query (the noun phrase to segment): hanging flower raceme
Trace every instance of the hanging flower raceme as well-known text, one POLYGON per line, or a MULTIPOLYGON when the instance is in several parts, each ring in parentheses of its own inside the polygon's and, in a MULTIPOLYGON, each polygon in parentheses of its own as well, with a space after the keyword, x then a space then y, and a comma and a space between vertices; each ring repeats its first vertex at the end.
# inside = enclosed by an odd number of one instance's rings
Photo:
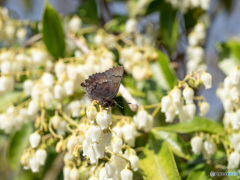
POLYGON ((188 76, 186 76, 186 77, 182 82, 180 81, 178 86, 176 86, 170 91, 168 95, 164 96, 161 101, 161 112, 165 112, 166 122, 172 123, 177 114, 180 121, 186 121, 187 119, 191 119, 195 116, 196 110, 197 109, 195 104, 193 103, 195 99, 198 103, 200 110, 200 115, 203 116, 207 113, 210 107, 209 105, 206 101, 203 96, 198 97, 194 97, 194 92, 193 88, 195 88, 199 87, 199 85, 203 84, 207 90, 209 88, 212 86, 212 79, 210 74, 204 71, 198 71, 193 74, 194 75, 188 76))

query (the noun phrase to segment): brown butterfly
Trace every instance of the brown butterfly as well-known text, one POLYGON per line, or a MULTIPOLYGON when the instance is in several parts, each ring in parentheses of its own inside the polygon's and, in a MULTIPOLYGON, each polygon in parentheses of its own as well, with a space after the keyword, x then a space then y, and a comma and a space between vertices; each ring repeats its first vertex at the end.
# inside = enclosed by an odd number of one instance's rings
POLYGON ((92 100, 97 100, 101 106, 106 107, 115 107, 117 104, 114 100, 118 92, 121 82, 124 73, 124 69, 123 66, 117 66, 112 68, 111 68, 102 73, 96 73, 92 75, 82 83, 81 84, 81 85, 84 89, 85 90, 88 97, 92 100))

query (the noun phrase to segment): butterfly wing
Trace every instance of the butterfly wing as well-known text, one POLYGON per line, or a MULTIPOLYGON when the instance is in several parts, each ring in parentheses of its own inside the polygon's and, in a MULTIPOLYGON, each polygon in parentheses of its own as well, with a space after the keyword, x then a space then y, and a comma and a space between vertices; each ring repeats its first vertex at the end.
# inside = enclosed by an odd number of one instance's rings
POLYGON ((110 93, 110 88, 108 82, 107 76, 103 73, 97 73, 90 76, 89 77, 89 78, 84 81, 86 82, 81 83, 81 85, 85 90, 87 94, 88 97, 93 100, 97 100, 99 101, 105 97, 110 93))
POLYGON ((107 97, 110 100, 114 99, 116 96, 118 92, 121 82, 123 76, 124 70, 123 66, 116 66, 118 67, 114 67, 104 72, 104 73, 107 77, 109 86, 110 87, 110 91, 107 97))

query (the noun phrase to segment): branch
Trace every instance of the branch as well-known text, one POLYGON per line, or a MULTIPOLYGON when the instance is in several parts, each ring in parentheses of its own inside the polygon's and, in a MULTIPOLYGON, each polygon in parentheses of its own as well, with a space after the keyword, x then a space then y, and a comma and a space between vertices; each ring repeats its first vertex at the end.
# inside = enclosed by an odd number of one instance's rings
POLYGON ((139 105, 137 101, 132 96, 125 87, 121 84, 120 87, 119 91, 123 98, 129 103, 130 103, 129 106, 132 111, 137 111, 139 107, 139 105))
POLYGON ((38 33, 40 34, 37 34, 28 39, 27 42, 22 46, 24 47, 28 47, 32 45, 32 44, 36 42, 42 38, 42 34, 38 33))
POLYGON ((69 34, 67 34, 66 37, 74 42, 74 44, 86 54, 90 52, 89 48, 84 44, 80 41, 69 34))

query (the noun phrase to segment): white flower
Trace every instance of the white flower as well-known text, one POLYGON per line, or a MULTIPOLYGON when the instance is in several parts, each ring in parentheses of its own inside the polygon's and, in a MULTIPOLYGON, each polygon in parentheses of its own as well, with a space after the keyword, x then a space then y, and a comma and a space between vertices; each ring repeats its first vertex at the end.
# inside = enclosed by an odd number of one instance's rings
POLYGON ((28 109, 27 114, 31 116, 35 116, 37 113, 39 109, 39 105, 38 101, 37 101, 31 100, 33 101, 30 101, 28 105, 28 109))
POLYGON ((197 34, 193 31, 188 35, 188 41, 190 46, 194 46, 198 45, 199 41, 197 34))
POLYGON ((77 169, 75 168, 73 168, 70 173, 70 179, 73 180, 78 180, 80 176, 80 175, 77 169))
POLYGON ((64 180, 70 180, 71 168, 67 166, 66 165, 63 169, 64 180))
POLYGON ((173 101, 172 103, 175 109, 175 114, 179 114, 182 110, 184 104, 184 100, 182 99, 179 100, 181 101, 173 101))
POLYGON ((99 180, 106 180, 108 178, 106 173, 106 169, 104 168, 105 167, 101 168, 99 175, 99 180))
POLYGON ((66 154, 65 152, 64 158, 63 158, 65 163, 69 161, 73 160, 73 156, 72 153, 68 152, 66 154))
POLYGON ((233 134, 233 135, 229 137, 231 143, 235 150, 235 151, 240 152, 240 135, 238 132, 237 134, 233 134))
POLYGON ((166 111, 171 104, 171 98, 168 96, 164 96, 161 100, 161 112, 166 112, 166 111))
POLYGON ((103 132, 101 133, 100 142, 99 143, 104 145, 105 146, 111 145, 110 144, 112 136, 112 132, 110 131, 105 131, 107 132, 103 132))
POLYGON ((121 171, 120 176, 121 174, 121 179, 124 180, 132 180, 133 178, 133 174, 131 170, 130 172, 130 170, 125 168, 125 169, 121 171))
POLYGON ((117 136, 121 138, 122 136, 122 131, 120 126, 118 125, 116 126, 112 129, 114 133, 113 132, 113 136, 117 136))
POLYGON ((92 146, 89 146, 88 149, 88 153, 87 151, 88 156, 90 159, 90 163, 93 164, 97 163, 97 160, 95 152, 92 146))
POLYGON ((183 93, 184 99, 185 99, 187 104, 190 103, 194 102, 193 101, 194 92, 192 88, 186 87, 185 89, 184 87, 183 93))
POLYGON ((92 146, 94 150, 95 154, 95 155, 97 159, 102 158, 104 157, 105 147, 103 144, 99 143, 93 143, 93 146, 92 146))
POLYGON ((94 106, 89 106, 86 113, 88 118, 90 121, 90 123, 95 121, 97 113, 96 107, 94 106))
POLYGON ((198 137, 200 136, 196 136, 192 138, 190 142, 192 149, 193 153, 196 154, 201 154, 201 153, 203 146, 202 138, 198 137))
POLYGON ((21 41, 24 41, 26 37, 27 33, 26 29, 25 28, 21 28, 17 30, 16 34, 17 38, 21 41))
POLYGON ((172 98, 173 101, 175 102, 179 102, 181 97, 181 92, 179 88, 175 87, 171 92, 170 94, 172 98))
POLYGON ((134 146, 135 142, 136 135, 137 131, 136 133, 136 129, 134 125, 135 124, 130 123, 132 124, 126 124, 123 126, 122 127, 122 132, 123 138, 125 142, 126 143, 131 146, 134 146))
POLYGON ((69 25, 69 29, 75 33, 78 32, 79 29, 81 28, 82 22, 79 16, 73 16, 69 22, 68 27, 69 25))
POLYGON ((174 120, 176 111, 174 107, 172 106, 173 105, 169 106, 165 113, 166 119, 165 121, 169 123, 170 123, 174 120))
POLYGON ((98 142, 100 138, 102 132, 99 126, 93 125, 92 124, 88 130, 92 140, 92 142, 98 142))
POLYGON ((204 10, 210 9, 209 8, 210 4, 210 0, 200 0, 201 4, 201 8, 204 10))
POLYGON ((73 81, 76 80, 78 73, 77 67, 73 65, 68 65, 67 68, 67 74, 69 79, 73 81))
POLYGON ((114 152, 119 152, 120 151, 123 144, 123 143, 122 139, 117 136, 115 136, 112 141, 111 143, 113 151, 114 152))
POLYGON ((84 140, 83 143, 83 156, 88 156, 88 144, 86 140, 84 140))
POLYGON ((103 36, 101 34, 97 34, 94 38, 94 42, 99 45, 103 43, 103 36))
POLYGON ((69 95, 73 95, 74 91, 74 82, 70 80, 66 81, 65 80, 64 86, 64 90, 65 88, 66 95, 71 96, 69 95))
POLYGON ((238 119, 238 117, 236 113, 230 113, 230 117, 229 117, 232 127, 234 130, 239 129, 240 119, 238 119))
POLYGON ((26 96, 32 95, 31 94, 33 87, 34 84, 32 80, 28 79, 29 80, 24 81, 23 88, 24 86, 24 92, 26 96))
POLYGON ((225 78, 224 81, 224 88, 227 89, 231 89, 232 85, 233 85, 232 82, 231 78, 229 76, 225 78))
POLYGON ((40 134, 36 133, 32 133, 29 138, 31 147, 34 148, 35 148, 39 145, 41 138, 40 134))
POLYGON ((85 133, 85 140, 86 140, 88 145, 92 144, 92 138, 90 133, 88 129, 85 133))
POLYGON ((39 162, 40 165, 44 165, 46 160, 47 154, 46 150, 42 149, 38 149, 35 154, 36 157, 38 162, 39 162))
POLYGON ((239 95, 237 88, 235 86, 233 87, 232 87, 230 91, 230 95, 233 101, 234 101, 238 99, 239 95))
POLYGON ((223 104, 225 112, 232 112, 233 111, 233 107, 234 105, 230 98, 229 98, 225 100, 224 100, 223 104))
POLYGON ((130 155, 128 158, 131 163, 131 169, 132 167, 133 171, 137 171, 138 169, 138 164, 139 160, 138 156, 134 155, 130 155))
POLYGON ((54 97, 58 100, 62 100, 63 99, 65 95, 65 91, 63 87, 62 86, 57 84, 57 85, 54 86, 54 97))
POLYGON ((57 130, 57 134, 64 136, 66 132, 66 126, 67 122, 63 121, 61 121, 60 124, 59 128, 57 130))
POLYGON ((199 63, 203 60, 204 56, 204 49, 202 47, 198 46, 189 46, 187 49, 187 54, 190 61, 194 61, 197 65, 199 63))
POLYGON ((240 79, 240 73, 238 69, 234 69, 236 70, 230 72, 229 76, 232 84, 235 85, 237 85, 240 79))
POLYGON ((193 104, 187 104, 186 107, 190 120, 191 119, 194 117, 196 111, 196 107, 195 104, 191 103, 193 104))
POLYGON ((110 161, 111 162, 106 163, 105 166, 106 173, 108 178, 113 178, 115 174, 116 169, 116 165, 110 161))
POLYGON ((77 140, 76 136, 72 136, 68 139, 67 146, 68 152, 72 153, 75 147, 78 143, 78 138, 77 140))
MULTIPOLYGON (((126 161, 122 158, 118 156, 114 155, 112 155, 112 160, 115 164, 118 170, 122 170, 126 165, 126 161)), ((118 154, 123 155, 121 150, 120 152, 119 150, 118 154)))
POLYGON ((208 111, 209 111, 210 105, 206 102, 205 101, 201 103, 200 106, 200 114, 201 116, 205 116, 208 111))
POLYGON ((137 23, 136 19, 129 19, 126 23, 125 31, 129 33, 133 33, 136 29, 137 23))
POLYGON ((66 65, 61 61, 58 61, 55 66, 54 68, 56 75, 58 79, 61 79, 66 69, 66 65))
POLYGON ((1 91, 4 92, 8 90, 12 90, 14 84, 12 83, 14 83, 13 79, 9 78, 11 77, 2 76, 1 78, 0 76, 0 93, 1 91))
POLYGON ((232 152, 229 157, 228 162, 228 167, 226 168, 231 169, 238 169, 240 161, 240 156, 238 152, 232 152))
POLYGON ((12 70, 12 63, 9 61, 3 61, 1 64, 1 73, 3 74, 7 74, 11 72, 12 70))
POLYGON ((7 38, 12 39, 14 36, 15 30, 15 26, 11 25, 7 25, 5 28, 5 33, 7 37, 7 38))
POLYGON ((204 142, 204 149, 207 155, 207 156, 211 156, 215 153, 216 149, 216 147, 214 143, 215 142, 210 141, 212 140, 207 140, 205 141, 204 142))
POLYGON ((212 76, 208 73, 204 73, 203 75, 202 73, 201 79, 206 89, 208 89, 212 87, 212 76))
POLYGON ((34 48, 35 49, 31 49, 31 55, 33 62, 37 64, 38 65, 44 63, 47 58, 47 53, 40 49, 34 48))
POLYGON ((52 87, 54 83, 54 79, 53 75, 47 72, 45 72, 43 76, 41 77, 42 83, 43 81, 44 86, 48 87, 52 87))
POLYGON ((54 100, 53 94, 49 92, 47 92, 43 94, 43 100, 45 104, 45 107, 48 108, 52 108, 53 102, 53 98, 54 100))
POLYGON ((29 165, 33 173, 38 172, 39 172, 39 169, 40 165, 36 157, 32 157, 31 159, 30 157, 29 164, 29 165))
POLYGON ((104 111, 100 112, 98 112, 96 117, 96 121, 102 130, 107 129, 109 125, 108 117, 107 112, 105 109, 104 111))

